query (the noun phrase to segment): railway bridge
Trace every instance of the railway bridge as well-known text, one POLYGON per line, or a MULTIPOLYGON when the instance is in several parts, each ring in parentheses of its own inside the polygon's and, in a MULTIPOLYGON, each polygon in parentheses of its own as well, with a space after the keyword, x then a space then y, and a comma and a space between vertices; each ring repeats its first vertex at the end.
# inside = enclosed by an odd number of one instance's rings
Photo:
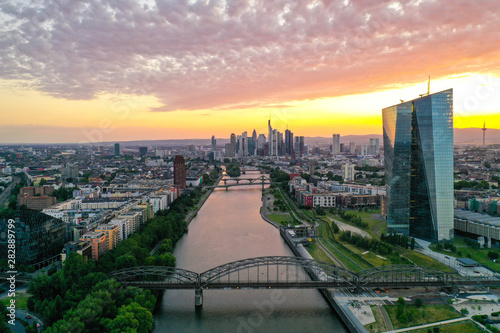
POLYGON ((112 272, 108 275, 127 286, 134 286, 149 289, 163 290, 168 289, 195 289, 195 306, 201 306, 203 302, 203 290, 216 289, 232 290, 237 289, 292 289, 315 288, 347 288, 359 291, 365 288, 396 288, 426 286, 431 287, 442 287, 453 291, 462 286, 500 286, 500 278, 469 278, 453 273, 412 265, 392 265, 372 268, 355 273, 332 264, 299 257, 273 256, 260 257, 244 259, 224 264, 199 273, 175 267, 151 266, 142 266, 124 269, 112 272))

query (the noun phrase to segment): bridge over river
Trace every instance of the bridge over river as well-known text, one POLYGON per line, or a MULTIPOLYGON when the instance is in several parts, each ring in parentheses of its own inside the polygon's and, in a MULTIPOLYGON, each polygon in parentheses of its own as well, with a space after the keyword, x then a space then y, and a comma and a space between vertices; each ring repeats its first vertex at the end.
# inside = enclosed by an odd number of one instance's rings
POLYGON ((174 267, 152 266, 142 266, 124 269, 110 273, 109 277, 114 278, 124 285, 158 290, 171 289, 195 289, 195 304, 201 307, 203 300, 203 289, 271 289, 336 288, 349 288, 359 292, 364 288, 398 288, 423 286, 430 287, 442 287, 453 291, 462 286, 500 286, 500 278, 483 277, 477 278, 464 277, 456 274, 414 265, 394 265, 372 268, 355 273, 332 264, 299 257, 273 256, 268 256, 239 260, 215 267, 204 272, 199 273, 174 267))

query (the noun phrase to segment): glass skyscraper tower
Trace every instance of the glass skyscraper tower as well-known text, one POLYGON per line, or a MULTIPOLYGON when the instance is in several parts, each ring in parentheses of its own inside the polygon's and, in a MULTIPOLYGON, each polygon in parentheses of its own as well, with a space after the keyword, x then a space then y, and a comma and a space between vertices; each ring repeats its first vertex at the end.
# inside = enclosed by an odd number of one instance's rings
POLYGON ((384 154, 386 178, 388 233, 396 232, 435 242, 453 238, 453 90, 450 89, 383 109, 384 147, 384 154))

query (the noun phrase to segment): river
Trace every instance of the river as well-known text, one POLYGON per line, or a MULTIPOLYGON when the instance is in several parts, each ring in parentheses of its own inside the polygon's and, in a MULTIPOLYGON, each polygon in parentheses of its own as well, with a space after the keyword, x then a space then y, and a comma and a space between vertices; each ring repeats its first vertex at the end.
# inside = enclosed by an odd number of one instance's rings
MULTIPOLYGON (((339 333, 346 332, 338 317, 330 308, 317 290, 291 290, 204 290, 203 308, 195 309, 194 300, 194 290, 169 290, 165 291, 161 306, 154 315, 155 325, 153 332, 212 332, 216 333, 231 332, 239 333, 262 332, 319 332, 334 331, 339 333)), ((174 253, 177 259, 177 267, 201 273, 206 270, 232 261, 259 256, 294 256, 281 237, 278 230, 263 220, 260 215, 261 199, 261 191, 260 186, 231 187, 228 192, 223 189, 216 189, 210 196, 189 226, 189 230, 176 245, 174 253)), ((247 176, 259 176, 259 173, 247 173, 247 176)))

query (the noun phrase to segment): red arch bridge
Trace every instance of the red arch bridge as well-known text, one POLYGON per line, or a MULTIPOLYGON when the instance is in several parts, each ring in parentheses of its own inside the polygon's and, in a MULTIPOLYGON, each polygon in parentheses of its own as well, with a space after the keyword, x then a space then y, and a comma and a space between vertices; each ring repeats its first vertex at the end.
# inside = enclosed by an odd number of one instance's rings
POLYGON ((266 256, 235 261, 212 268, 202 273, 195 272, 179 268, 158 266, 143 266, 128 268, 112 272, 108 275, 124 285, 156 290, 173 289, 195 289, 195 305, 202 306, 203 289, 264 289, 273 288, 290 289, 313 288, 347 288, 360 291, 364 288, 398 288, 423 286, 430 287, 442 287, 453 291, 462 286, 500 286, 500 276, 485 278, 474 278, 461 276, 457 274, 413 265, 394 265, 371 268, 355 273, 332 264, 299 257, 273 256, 266 256))

